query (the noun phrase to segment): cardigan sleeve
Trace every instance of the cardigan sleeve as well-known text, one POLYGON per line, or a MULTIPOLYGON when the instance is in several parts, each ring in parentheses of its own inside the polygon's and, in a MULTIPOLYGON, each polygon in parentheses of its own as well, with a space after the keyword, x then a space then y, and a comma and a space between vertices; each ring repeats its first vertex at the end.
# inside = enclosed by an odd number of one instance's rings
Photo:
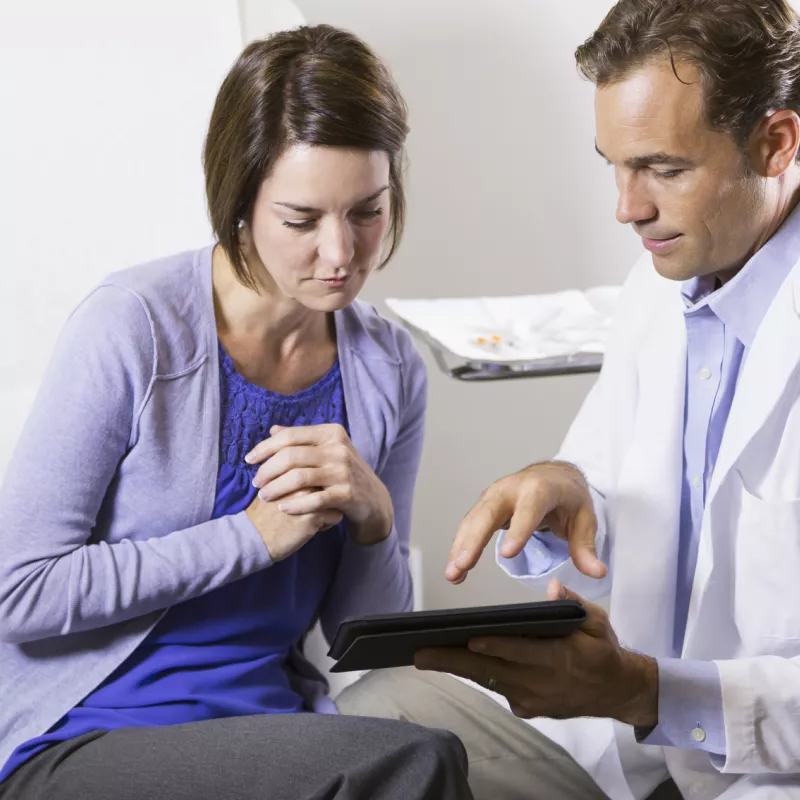
POLYGON ((192 598, 271 564, 266 547, 244 513, 222 518, 160 536, 110 543, 92 539, 97 519, 121 462, 136 445, 137 423, 156 379, 157 347, 147 307, 134 292, 108 283, 95 290, 73 313, 62 332, 0 489, 0 639, 18 643, 92 629, 144 615, 192 598))

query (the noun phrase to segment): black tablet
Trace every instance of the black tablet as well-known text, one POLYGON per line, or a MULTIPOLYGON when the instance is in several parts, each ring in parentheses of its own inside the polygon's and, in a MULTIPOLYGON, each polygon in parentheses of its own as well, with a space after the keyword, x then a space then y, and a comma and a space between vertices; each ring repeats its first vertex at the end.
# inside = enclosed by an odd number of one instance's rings
POLYGON ((341 623, 328 654, 336 663, 330 671, 341 672, 413 665, 414 652, 429 647, 465 647, 470 639, 481 636, 502 636, 540 638, 566 637, 577 630, 586 619, 586 610, 575 600, 563 600, 507 605, 367 616, 358 618, 348 618, 341 623))

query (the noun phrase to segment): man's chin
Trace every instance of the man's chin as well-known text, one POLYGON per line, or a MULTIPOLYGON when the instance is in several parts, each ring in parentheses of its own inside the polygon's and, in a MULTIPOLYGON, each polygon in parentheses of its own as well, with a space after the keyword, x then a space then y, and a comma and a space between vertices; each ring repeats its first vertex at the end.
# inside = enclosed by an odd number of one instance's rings
POLYGON ((652 254, 652 259, 653 265, 657 273, 666 279, 678 282, 683 282, 698 277, 703 274, 703 271, 695 266, 675 257, 675 254, 664 255, 652 254))

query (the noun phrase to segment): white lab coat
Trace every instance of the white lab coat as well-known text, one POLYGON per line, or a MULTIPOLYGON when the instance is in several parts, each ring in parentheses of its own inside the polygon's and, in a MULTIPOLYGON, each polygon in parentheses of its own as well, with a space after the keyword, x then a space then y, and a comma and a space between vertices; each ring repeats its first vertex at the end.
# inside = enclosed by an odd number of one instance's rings
MULTIPOLYGON (((613 800, 641 799, 663 776, 664 762, 686 798, 800 799, 800 267, 798 263, 775 297, 744 363, 707 498, 683 652, 684 658, 716 661, 721 677, 728 756, 718 770, 705 752, 637 745, 631 728, 603 719, 536 720, 531 723, 567 749, 613 800)), ((599 522, 598 547, 611 572, 602 582, 579 575, 570 561, 550 574, 589 599, 611 592, 611 619, 621 643, 652 656, 670 656, 673 632, 681 486, 686 357, 686 333, 679 285, 658 276, 648 255, 636 265, 623 291, 603 370, 571 429, 558 457, 581 466, 593 487, 599 522)))

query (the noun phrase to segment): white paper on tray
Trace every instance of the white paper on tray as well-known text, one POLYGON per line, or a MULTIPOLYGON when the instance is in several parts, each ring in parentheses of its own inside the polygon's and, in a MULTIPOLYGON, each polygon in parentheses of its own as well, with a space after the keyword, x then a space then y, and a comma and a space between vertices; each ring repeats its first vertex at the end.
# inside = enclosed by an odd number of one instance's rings
POLYGON ((488 363, 528 362, 543 359, 604 352, 607 334, 620 288, 605 286, 582 291, 571 290, 558 293, 522 296, 448 299, 386 299, 387 305, 404 322, 428 335, 451 353, 466 360, 488 363))

